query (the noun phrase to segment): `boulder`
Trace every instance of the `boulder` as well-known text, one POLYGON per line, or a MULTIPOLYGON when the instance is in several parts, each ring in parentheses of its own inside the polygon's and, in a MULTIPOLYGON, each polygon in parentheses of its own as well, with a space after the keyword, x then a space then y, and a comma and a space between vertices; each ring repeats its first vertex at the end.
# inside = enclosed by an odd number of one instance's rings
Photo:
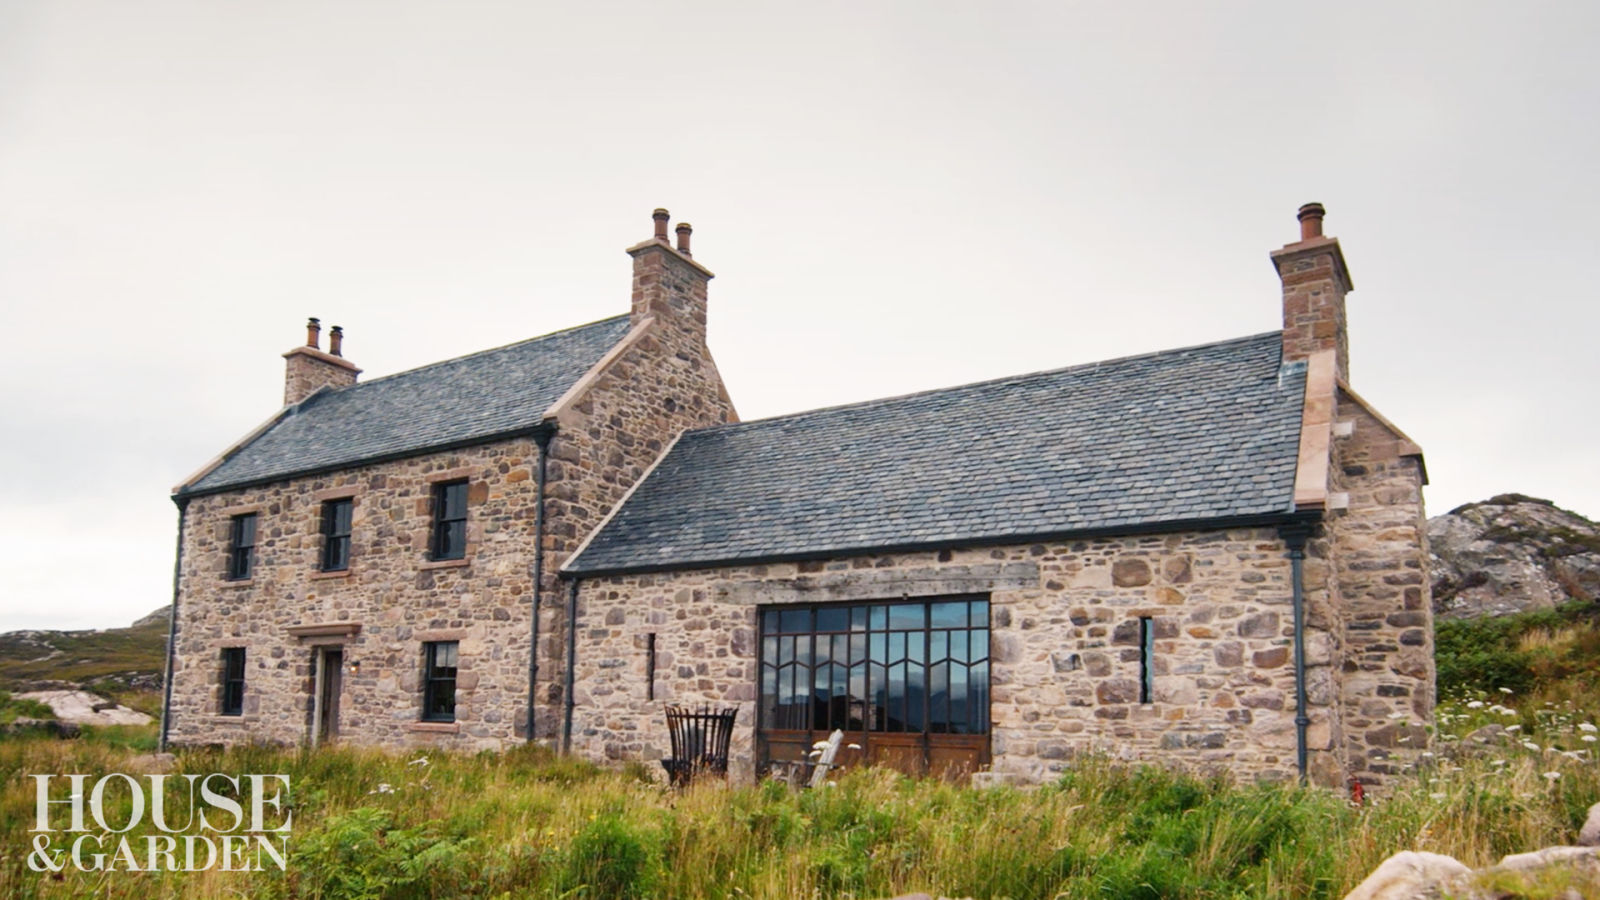
POLYGON ((1582 846, 1591 847, 1600 846, 1600 801, 1589 807, 1586 821, 1580 830, 1577 843, 1582 846))
POLYGON ((154 721, 149 715, 111 703, 101 696, 82 690, 51 690, 29 692, 16 695, 19 699, 35 700, 49 706, 60 721, 68 723, 102 725, 145 725, 154 721))
POLYGON ((1427 852, 1403 851, 1388 858, 1351 892, 1345 896, 1345 900, 1432 900, 1454 891, 1472 874, 1470 869, 1452 857, 1427 852))

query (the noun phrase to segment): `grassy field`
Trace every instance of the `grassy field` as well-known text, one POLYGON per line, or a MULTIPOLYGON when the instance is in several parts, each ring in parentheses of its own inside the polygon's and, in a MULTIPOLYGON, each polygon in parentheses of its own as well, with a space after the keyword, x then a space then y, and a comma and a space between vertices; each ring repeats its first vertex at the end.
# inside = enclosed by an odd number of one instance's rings
MULTIPOLYGON (((530 750, 505 754, 404 756, 348 748, 309 753, 252 748, 182 753, 177 772, 287 773, 293 820, 286 871, 171 873, 35 873, 24 864, 35 810, 30 773, 134 771, 128 734, 92 734, 75 742, 17 738, 0 744, 0 897, 251 897, 406 898, 471 896, 728 898, 877 897, 917 889, 954 896, 1033 898, 1339 898, 1396 849, 1430 849, 1482 867, 1508 853, 1571 842, 1588 806, 1600 798, 1600 769, 1593 761, 1589 711, 1553 706, 1526 709, 1507 701, 1453 700, 1442 711, 1446 738, 1491 722, 1518 724, 1515 739, 1493 749, 1451 757, 1458 740, 1440 740, 1438 757, 1394 796, 1356 809, 1334 792, 1265 785, 1238 786, 1087 759, 1059 782, 1039 788, 971 790, 874 771, 852 772, 833 787, 797 793, 777 783, 740 789, 711 784, 680 794, 653 784, 639 768, 612 771, 530 750)), ((1546 886, 1527 896, 1554 896, 1562 885, 1546 886)))
MULTIPOLYGON (((22 737, 0 741, 0 897, 112 897, 422 898, 426 897, 699 898, 886 897, 916 889, 951 896, 1035 898, 1340 898, 1392 852, 1413 848, 1448 854, 1478 868, 1507 854, 1572 842, 1589 805, 1600 799, 1594 683, 1600 664, 1593 612, 1576 608, 1516 620, 1441 626, 1441 706, 1433 756, 1391 796, 1356 808, 1341 794, 1286 785, 1237 785, 1083 758, 1059 782, 1033 789, 963 789, 879 771, 852 772, 831 787, 798 793, 778 784, 736 788, 711 783, 680 794, 658 786, 640 766, 611 771, 530 749, 500 755, 395 755, 346 747, 309 753, 258 748, 182 753, 177 773, 281 773, 290 776, 292 821, 286 871, 171 873, 37 873, 26 868, 35 797, 29 774, 133 771, 154 740, 153 728, 94 731, 74 742, 22 737), (1487 747, 1462 738, 1491 724, 1507 734, 1487 747)), ((1600 897, 1600 883, 1557 881, 1531 885, 1499 884, 1528 898, 1553 898, 1569 887, 1600 897)))

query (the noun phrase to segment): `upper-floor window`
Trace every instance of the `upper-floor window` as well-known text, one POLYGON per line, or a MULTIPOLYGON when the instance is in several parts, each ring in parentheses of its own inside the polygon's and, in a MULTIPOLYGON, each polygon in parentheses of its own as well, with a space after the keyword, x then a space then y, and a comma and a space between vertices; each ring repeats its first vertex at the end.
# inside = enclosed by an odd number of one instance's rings
POLYGON ((238 716, 243 714, 243 699, 245 676, 245 648, 240 647, 222 648, 222 689, 220 714, 230 716, 238 716))
POLYGON ((231 580, 242 580, 252 577, 257 525, 257 513, 234 515, 231 520, 227 576, 231 580))
POLYGON ((324 571, 341 571, 349 569, 353 498, 342 498, 324 502, 322 506, 321 528, 322 542, 320 569, 324 571))
POLYGON ((466 552, 466 529, 468 482, 461 480, 438 484, 434 487, 433 508, 433 531, 430 550, 433 560, 464 559, 466 552))
POLYGON ((454 641, 424 642, 424 694, 422 719, 430 721, 450 722, 455 720, 455 697, 458 655, 458 642, 454 641))

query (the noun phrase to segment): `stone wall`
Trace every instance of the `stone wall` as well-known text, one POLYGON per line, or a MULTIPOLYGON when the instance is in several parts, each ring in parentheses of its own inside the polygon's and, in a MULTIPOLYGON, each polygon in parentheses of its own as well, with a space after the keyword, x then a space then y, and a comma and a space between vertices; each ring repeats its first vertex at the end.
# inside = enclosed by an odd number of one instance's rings
POLYGON ((531 440, 521 439, 192 499, 185 510, 170 738, 179 743, 266 741, 294 744, 310 739, 313 639, 296 637, 291 626, 355 622, 361 629, 346 641, 340 735, 356 743, 432 744, 467 748, 499 747, 519 739, 520 717, 525 714, 532 582, 529 567, 534 525, 533 470, 538 450, 531 440), (422 641, 460 640, 457 721, 452 725, 420 724, 422 641), (468 478, 468 549, 464 560, 428 560, 431 493, 435 482, 468 478), (321 503, 341 496, 354 499, 350 566, 346 572, 320 573, 321 503), (230 518, 248 511, 258 514, 253 577, 244 581, 225 580, 230 518), (244 716, 221 716, 221 649, 246 648, 244 716))
MULTIPOLYGON (((1028 780, 1048 779, 1080 751, 1103 751, 1125 759, 1175 762, 1192 768, 1274 779, 1293 777, 1296 770, 1290 564, 1283 541, 1268 527, 850 558, 831 561, 605 577, 581 582, 574 748, 595 759, 658 759, 669 752, 662 714, 663 702, 735 704, 739 709, 732 767, 741 779, 754 775, 757 608, 766 604, 929 595, 946 583, 959 593, 988 588, 991 600, 993 770, 1028 780), (1153 702, 1139 703, 1139 618, 1152 617, 1156 636, 1153 702), (647 700, 646 646, 656 634, 655 702, 647 700)), ((1306 637, 1312 677, 1327 688, 1312 692, 1310 743, 1316 757, 1336 753, 1333 635, 1314 627, 1306 637)))
POLYGON ((575 396, 561 413, 547 473, 544 607, 542 611, 539 735, 555 737, 565 699, 565 597, 555 573, 684 430, 735 421, 736 415, 708 349, 705 334, 708 272, 663 244, 648 243, 634 249, 634 318, 636 325, 649 321, 648 329, 575 396))
POLYGON ((1435 699, 1432 611, 1421 465, 1413 444, 1343 389, 1338 398, 1338 418, 1351 432, 1334 440, 1336 485, 1348 495, 1348 508, 1331 516, 1328 525, 1338 544, 1337 577, 1345 619, 1342 714, 1349 773, 1369 787, 1380 786, 1428 749, 1435 699))

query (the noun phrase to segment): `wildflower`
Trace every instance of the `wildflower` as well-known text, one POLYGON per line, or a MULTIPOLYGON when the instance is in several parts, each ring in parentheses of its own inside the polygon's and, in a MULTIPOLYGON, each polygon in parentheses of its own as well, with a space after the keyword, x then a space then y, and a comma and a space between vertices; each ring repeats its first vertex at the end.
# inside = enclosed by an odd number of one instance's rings
POLYGON ((1436 800, 1442 800, 1446 798, 1446 793, 1440 792, 1430 793, 1430 798, 1436 800))
POLYGON ((1506 760, 1502 759, 1496 759, 1490 761, 1490 765, 1495 766, 1501 766, 1506 764, 1506 760))
POLYGON ((1539 744, 1531 741, 1524 741, 1521 745, 1525 748, 1532 751, 1539 751, 1541 748, 1539 744))
POLYGON ((393 786, 387 783, 379 783, 376 789, 368 792, 369 794, 383 794, 394 793, 394 789, 393 786))
POLYGON ((1595 742, 1598 738, 1594 735, 1590 734, 1582 735, 1580 739, 1585 742, 1595 742))
POLYGON ((1508 695, 1514 693, 1511 688, 1503 687, 1498 688, 1499 692, 1503 693, 1508 695))
POLYGON ((826 740, 819 740, 813 744, 813 750, 822 750, 826 748, 829 742, 826 740))
POLYGON ((1543 773, 1543 777, 1549 781, 1553 782, 1561 778, 1561 773, 1558 771, 1549 771, 1543 773))
POLYGON ((1484 707, 1485 703, 1479 700, 1473 700, 1466 704, 1467 708, 1472 709, 1480 709, 1484 707))
POLYGON ((430 762, 428 758, 424 756, 406 763, 409 766, 426 766, 430 764, 430 762))
POLYGON ((846 749, 858 750, 862 749, 860 744, 855 743, 850 743, 846 745, 846 749))
POLYGON ((1520 724, 1514 724, 1507 727, 1506 730, 1508 732, 1515 732, 1520 730, 1521 728, 1520 724))
POLYGON ((1577 728, 1581 731, 1588 733, 1594 733, 1598 731, 1597 726, 1589 722, 1577 723, 1577 728))

